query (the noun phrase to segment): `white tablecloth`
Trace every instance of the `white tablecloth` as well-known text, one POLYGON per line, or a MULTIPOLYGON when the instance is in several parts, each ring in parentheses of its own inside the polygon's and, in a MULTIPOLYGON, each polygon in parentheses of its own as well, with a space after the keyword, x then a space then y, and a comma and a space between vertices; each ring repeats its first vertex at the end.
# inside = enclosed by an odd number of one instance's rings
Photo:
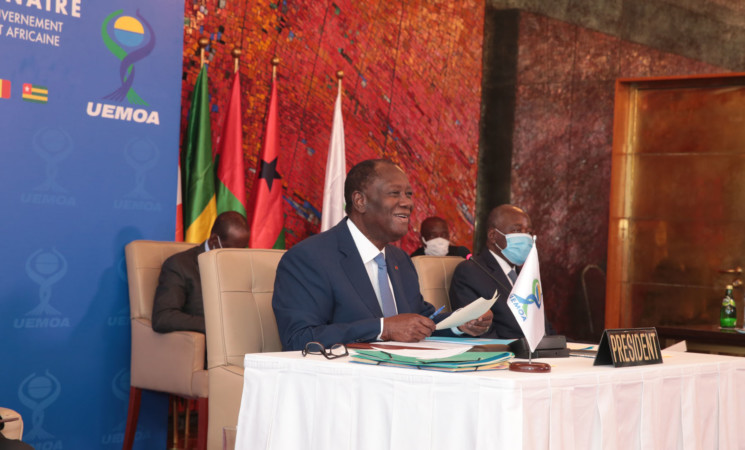
POLYGON ((466 373, 446 373, 355 364, 346 358, 328 361, 322 356, 302 357, 299 352, 246 354, 244 387, 238 423, 237 449, 402 449, 533 449, 644 449, 745 449, 745 423, 745 358, 701 354, 664 352, 664 364, 616 369, 609 366, 592 366, 593 359, 576 357, 541 360, 552 365, 551 374, 529 374, 505 371, 466 373))

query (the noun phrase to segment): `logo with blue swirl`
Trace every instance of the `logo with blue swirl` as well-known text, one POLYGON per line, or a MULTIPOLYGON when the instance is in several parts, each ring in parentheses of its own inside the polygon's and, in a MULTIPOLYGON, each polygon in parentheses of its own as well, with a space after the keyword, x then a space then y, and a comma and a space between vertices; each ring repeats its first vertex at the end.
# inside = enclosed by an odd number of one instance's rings
POLYGON ((533 280, 532 293, 524 298, 521 297, 513 293, 510 295, 509 300, 514 304, 516 300, 522 310, 523 314, 520 314, 525 318, 528 316, 527 312, 530 304, 535 304, 538 309, 540 309, 542 304, 542 290, 540 282, 537 278, 533 280))
POLYGON ((101 34, 104 43, 108 50, 121 61, 119 69, 120 86, 112 92, 103 98, 120 102, 126 98, 129 103, 148 106, 148 103, 132 88, 136 78, 136 63, 147 57, 155 47, 156 39, 155 33, 149 23, 140 13, 138 8, 134 17, 123 14, 123 10, 118 10, 108 15, 102 23, 101 34))

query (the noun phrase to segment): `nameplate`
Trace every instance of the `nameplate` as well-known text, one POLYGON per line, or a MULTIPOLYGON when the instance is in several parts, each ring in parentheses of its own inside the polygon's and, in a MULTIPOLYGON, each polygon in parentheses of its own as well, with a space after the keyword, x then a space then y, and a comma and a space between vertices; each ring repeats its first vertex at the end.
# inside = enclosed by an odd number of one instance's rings
POLYGON ((636 366, 662 363, 662 359, 659 338, 655 328, 606 329, 603 333, 595 360, 593 365, 605 365, 612 364, 616 367, 636 366))

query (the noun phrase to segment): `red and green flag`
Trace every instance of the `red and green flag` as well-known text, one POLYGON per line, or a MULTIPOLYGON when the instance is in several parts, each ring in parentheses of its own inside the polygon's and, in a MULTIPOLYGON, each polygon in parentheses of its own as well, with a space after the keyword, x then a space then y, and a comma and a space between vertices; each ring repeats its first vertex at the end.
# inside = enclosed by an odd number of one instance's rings
POLYGON ((229 211, 237 211, 246 217, 246 198, 244 162, 242 140, 242 128, 239 74, 236 72, 233 79, 232 87, 225 120, 218 144, 218 151, 216 156, 217 176, 216 194, 217 198, 217 214, 229 211))
POLYGON ((212 157, 211 142, 211 124, 210 126, 207 66, 203 66, 197 79, 194 88, 186 133, 182 147, 181 158, 182 202, 183 224, 186 242, 198 243, 207 239, 216 216, 215 181, 212 157))
POLYGON ((278 119, 276 78, 272 84, 271 95, 263 147, 261 152, 257 176, 254 182, 248 221, 251 231, 249 246, 253 248, 285 248, 283 224, 284 216, 282 205, 282 185, 281 178, 277 170, 278 152, 278 119))

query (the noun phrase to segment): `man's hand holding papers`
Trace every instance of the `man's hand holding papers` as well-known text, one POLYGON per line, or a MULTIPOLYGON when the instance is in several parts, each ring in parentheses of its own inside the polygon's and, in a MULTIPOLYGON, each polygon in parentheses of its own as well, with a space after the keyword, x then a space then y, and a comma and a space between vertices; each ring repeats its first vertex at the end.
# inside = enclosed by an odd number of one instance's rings
MULTIPOLYGON (((495 303, 499 296, 498 291, 495 291, 493 297, 489 299, 480 298, 455 311, 448 317, 440 322, 436 326, 436 330, 446 329, 456 327, 460 327, 466 324, 476 325, 471 322, 478 322, 479 319, 485 320, 484 314, 490 311, 491 306, 495 303)), ((491 317, 488 317, 488 322, 491 323, 491 317)))

